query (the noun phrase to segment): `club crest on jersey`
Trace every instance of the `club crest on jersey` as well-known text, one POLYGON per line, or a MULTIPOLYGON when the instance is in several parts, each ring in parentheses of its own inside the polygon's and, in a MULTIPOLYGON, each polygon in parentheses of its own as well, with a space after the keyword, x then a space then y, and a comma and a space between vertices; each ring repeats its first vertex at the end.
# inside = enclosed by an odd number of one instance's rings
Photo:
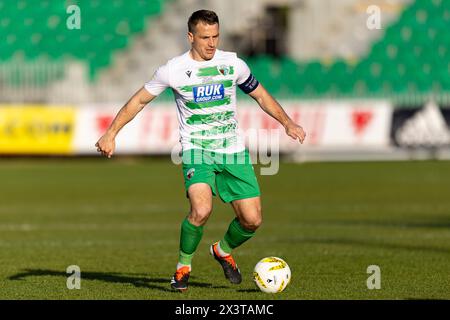
POLYGON ((219 67, 218 65, 218 70, 221 74, 225 76, 229 74, 230 72, 230 67, 225 65, 220 65, 219 67))
POLYGON ((195 172, 195 168, 192 168, 188 170, 186 175, 188 180, 189 180, 193 177, 195 172))
POLYGON ((206 85, 197 86, 193 87, 193 93, 194 101, 197 103, 201 102, 205 102, 223 99, 224 97, 224 85, 222 84, 204 84, 206 85))

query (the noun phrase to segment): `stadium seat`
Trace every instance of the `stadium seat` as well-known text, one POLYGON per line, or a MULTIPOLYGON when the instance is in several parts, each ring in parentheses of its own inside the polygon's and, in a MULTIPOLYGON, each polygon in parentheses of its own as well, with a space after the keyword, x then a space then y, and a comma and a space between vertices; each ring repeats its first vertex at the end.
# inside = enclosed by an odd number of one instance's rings
POLYGON ((448 90, 450 82, 448 73, 441 72, 442 66, 447 64, 450 59, 450 35, 447 31, 450 26, 450 1, 433 0, 429 2, 425 1, 415 1, 406 7, 396 22, 386 28, 383 38, 374 43, 368 55, 364 57, 353 66, 342 59, 334 62, 310 61, 306 63, 295 62, 284 56, 281 60, 265 56, 253 58, 252 70, 277 94, 309 97, 328 95, 360 95, 401 94, 415 90, 419 93, 425 93, 437 89, 448 90), (282 77, 273 69, 282 70, 282 77))
MULTIPOLYGON (((285 97, 304 97, 395 94, 401 94, 415 90, 419 93, 433 92, 441 90, 449 90, 450 85, 448 65, 450 56, 450 0, 438 0, 424 1, 416 0, 406 6, 396 20, 390 25, 385 27, 381 38, 372 45, 368 54, 354 64, 341 59, 323 61, 315 60, 298 62, 286 56, 279 58, 264 55, 246 59, 254 75, 274 94, 285 97)), ((134 36, 146 29, 153 19, 163 12, 165 3, 171 0, 136 0, 131 7, 127 0, 78 0, 56 1, 51 0, 19 1, 0 0, 0 36, 3 40, 0 44, 0 62, 5 63, 19 59, 34 61, 42 58, 57 61, 72 59, 83 61, 89 65, 91 81, 95 81, 100 71, 111 65, 117 52, 128 47, 134 36), (75 4, 82 8, 82 29, 68 31, 66 27, 66 5, 75 4)))
POLYGON ((126 0, 113 0, 109 1, 97 0, 76 0, 64 1, 42 0, 27 1, 23 0, 14 1, 6 0, 0 0, 0 9, 2 14, 0 18, 0 38, 8 40, 0 45, 1 49, 0 56, 1 61, 11 61, 18 56, 28 60, 32 60, 42 57, 58 60, 65 58, 76 59, 87 62, 91 68, 90 74, 93 81, 98 71, 109 65, 115 52, 127 47, 130 36, 143 31, 149 18, 161 14, 165 0, 135 0, 131 6, 126 0), (77 5, 81 8, 81 30, 68 30, 66 26, 67 13, 65 7, 72 4, 77 5), (93 54, 87 53, 91 50, 96 52, 96 58, 91 59, 93 54))

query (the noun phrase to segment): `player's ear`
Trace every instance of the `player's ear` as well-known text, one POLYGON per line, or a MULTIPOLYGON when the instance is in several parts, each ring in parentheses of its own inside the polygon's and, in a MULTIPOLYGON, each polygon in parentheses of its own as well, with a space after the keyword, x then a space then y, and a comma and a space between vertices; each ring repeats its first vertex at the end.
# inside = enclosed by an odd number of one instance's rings
POLYGON ((192 32, 188 32, 188 35, 187 33, 189 43, 191 43, 191 45, 194 41, 194 36, 192 32))

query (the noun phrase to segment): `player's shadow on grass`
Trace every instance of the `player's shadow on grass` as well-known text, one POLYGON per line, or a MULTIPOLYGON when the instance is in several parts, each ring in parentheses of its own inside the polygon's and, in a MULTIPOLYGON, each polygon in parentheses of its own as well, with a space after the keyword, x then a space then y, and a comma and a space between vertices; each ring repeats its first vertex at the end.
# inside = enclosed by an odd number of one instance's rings
MULTIPOLYGON (((110 283, 120 283, 131 284, 136 287, 143 288, 154 289, 166 292, 171 292, 178 293, 175 291, 170 289, 169 284, 169 278, 158 278, 138 277, 134 274, 109 273, 99 272, 91 272, 81 271, 81 280, 93 280, 102 281, 110 283), (166 284, 164 286, 156 284, 160 283, 166 284)), ((24 272, 11 276, 8 279, 13 281, 22 280, 28 277, 45 276, 51 276, 62 277, 66 279, 71 275, 61 271, 38 269, 25 269, 24 272)), ((215 286, 209 283, 205 283, 196 281, 189 281, 189 286, 193 287, 197 287, 218 289, 227 288, 223 286, 215 286)))

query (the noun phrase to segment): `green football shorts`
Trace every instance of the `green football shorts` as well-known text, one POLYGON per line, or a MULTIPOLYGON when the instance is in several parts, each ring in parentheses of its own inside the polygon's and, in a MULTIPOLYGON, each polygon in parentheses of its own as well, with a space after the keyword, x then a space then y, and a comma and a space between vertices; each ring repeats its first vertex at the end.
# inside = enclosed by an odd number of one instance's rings
POLYGON ((182 157, 182 166, 186 190, 186 194, 189 187, 196 183, 205 183, 210 186, 214 197, 218 193, 223 202, 227 203, 235 200, 256 197, 260 195, 260 190, 248 150, 232 154, 217 153, 198 149, 191 149, 183 152, 182 157))

